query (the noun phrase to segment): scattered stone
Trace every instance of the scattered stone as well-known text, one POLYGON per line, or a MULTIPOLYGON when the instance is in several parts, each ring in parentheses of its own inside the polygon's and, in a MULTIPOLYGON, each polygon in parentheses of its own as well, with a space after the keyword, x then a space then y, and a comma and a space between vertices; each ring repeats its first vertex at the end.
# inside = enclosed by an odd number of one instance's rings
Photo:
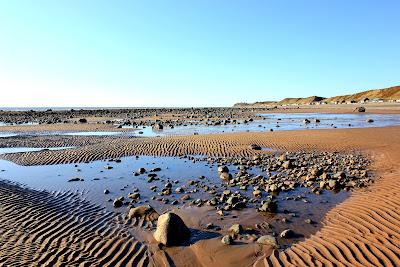
POLYGON ((258 243, 258 244, 271 246, 273 248, 279 248, 277 241, 275 237, 271 235, 266 235, 259 237, 256 242, 258 243))
POLYGON ((83 179, 76 177, 77 178, 72 178, 67 181, 69 182, 82 181, 83 181, 83 179))
POLYGON ((229 229, 232 233, 238 235, 243 233, 243 227, 239 224, 236 224, 232 225, 229 229))
POLYGON ((249 149, 256 150, 261 150, 262 149, 261 146, 254 144, 252 144, 248 146, 249 149))
POLYGON ((357 112, 365 112, 366 111, 365 107, 364 107, 360 106, 362 107, 358 107, 354 110, 357 112))
POLYGON ((157 219, 158 219, 159 215, 150 205, 141 205, 143 206, 134 207, 130 209, 129 213, 129 217, 131 218, 140 217, 138 218, 143 218, 148 221, 153 221, 157 219))
POLYGON ((289 229, 287 229, 285 230, 280 233, 280 237, 283 238, 290 238, 294 237, 295 234, 294 234, 293 230, 289 229))
POLYGON ((233 241, 231 236, 230 235, 226 235, 222 237, 221 242, 226 245, 231 245, 233 241))
POLYGON ((119 198, 118 198, 114 200, 113 204, 114 208, 118 208, 122 206, 123 204, 123 200, 122 200, 119 198))

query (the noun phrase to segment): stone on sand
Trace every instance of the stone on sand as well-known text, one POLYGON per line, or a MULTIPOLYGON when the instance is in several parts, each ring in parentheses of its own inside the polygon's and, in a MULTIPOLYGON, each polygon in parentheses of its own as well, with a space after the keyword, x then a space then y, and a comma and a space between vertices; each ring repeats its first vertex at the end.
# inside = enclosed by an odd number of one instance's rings
POLYGON ((171 212, 160 215, 157 222, 157 228, 154 234, 155 240, 161 244, 166 246, 170 246, 179 245, 190 237, 190 231, 183 221, 179 216, 171 212))

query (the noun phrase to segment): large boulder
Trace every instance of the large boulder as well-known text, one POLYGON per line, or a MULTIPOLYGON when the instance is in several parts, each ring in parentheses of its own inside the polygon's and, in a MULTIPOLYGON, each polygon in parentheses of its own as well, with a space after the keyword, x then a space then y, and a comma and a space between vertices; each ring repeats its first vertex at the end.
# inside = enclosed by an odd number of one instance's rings
POLYGON ((148 221, 153 221, 159 218, 159 214, 149 205, 141 205, 143 206, 134 207, 130 209, 129 213, 129 217, 132 218, 143 218, 148 221))
POLYGON ((163 245, 168 246, 180 245, 184 241, 190 238, 190 231, 181 218, 177 215, 171 212, 169 212, 159 216, 157 224, 157 228, 154 234, 154 237, 156 241, 163 245))

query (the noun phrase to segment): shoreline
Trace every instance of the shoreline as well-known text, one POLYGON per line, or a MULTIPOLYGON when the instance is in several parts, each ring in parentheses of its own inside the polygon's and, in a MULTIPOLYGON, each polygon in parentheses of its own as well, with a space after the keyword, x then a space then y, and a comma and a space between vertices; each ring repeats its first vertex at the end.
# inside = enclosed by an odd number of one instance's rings
MULTIPOLYGON (((157 266, 175 263, 179 266, 191 261, 193 266, 230 266, 234 263, 239 264, 251 264, 255 266, 306 265, 333 264, 373 266, 394 265, 399 261, 400 249, 396 244, 400 239, 400 228, 397 205, 400 201, 400 197, 397 192, 400 185, 399 175, 400 159, 400 126, 379 128, 337 129, 329 129, 305 131, 281 131, 262 133, 236 133, 190 136, 177 136, 161 138, 140 138, 132 140, 116 139, 85 146, 72 151, 48 151, 31 154, 6 156, 5 159, 30 165, 48 164, 92 160, 98 157, 115 158, 121 155, 147 153, 156 156, 200 153, 223 156, 252 156, 261 152, 248 149, 248 145, 254 143, 284 151, 359 151, 370 156, 373 161, 372 168, 376 175, 375 183, 364 189, 357 190, 342 203, 332 209, 324 216, 322 228, 308 239, 293 245, 288 249, 280 252, 260 247, 256 245, 222 246, 219 238, 200 241, 193 246, 162 251, 152 248, 147 248, 146 257, 139 262, 157 266)), ((91 254, 91 262, 104 262, 106 252, 102 254, 91 254)), ((111 250, 118 254, 120 246, 118 245, 111 250)), ((122 240, 114 236, 116 244, 121 244, 122 240)), ((53 236, 54 242, 62 242, 57 237, 53 236)), ((115 256, 115 263, 124 257, 115 256)), ((13 208, 17 213, 22 208, 13 208)), ((29 237, 24 241, 29 246, 29 237)), ((23 254, 27 248, 20 248, 23 254)), ((53 259, 56 266, 60 263, 53 259)))

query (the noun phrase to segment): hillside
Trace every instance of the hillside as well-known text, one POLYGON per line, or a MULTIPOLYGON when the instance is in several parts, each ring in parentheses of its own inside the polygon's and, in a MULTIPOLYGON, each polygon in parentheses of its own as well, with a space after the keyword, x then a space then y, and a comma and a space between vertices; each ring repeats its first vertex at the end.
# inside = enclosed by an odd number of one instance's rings
POLYGON ((267 101, 251 103, 238 103, 233 106, 235 107, 262 107, 274 105, 302 105, 314 103, 322 101, 329 103, 331 102, 354 101, 358 102, 367 99, 371 100, 375 99, 390 100, 400 100, 400 86, 388 87, 390 88, 368 90, 353 94, 337 96, 326 98, 321 97, 317 96, 312 96, 304 98, 286 98, 282 100, 277 102, 271 101, 267 101))
POLYGON ((400 86, 396 86, 392 87, 383 89, 377 89, 360 92, 355 94, 338 96, 332 97, 325 99, 326 102, 345 101, 358 101, 356 102, 363 100, 367 98, 370 100, 374 99, 393 100, 395 100, 400 99, 400 86))
POLYGON ((310 104, 314 102, 322 101, 325 98, 317 96, 309 96, 311 97, 301 98, 286 98, 282 100, 277 103, 279 105, 300 104, 310 104))

